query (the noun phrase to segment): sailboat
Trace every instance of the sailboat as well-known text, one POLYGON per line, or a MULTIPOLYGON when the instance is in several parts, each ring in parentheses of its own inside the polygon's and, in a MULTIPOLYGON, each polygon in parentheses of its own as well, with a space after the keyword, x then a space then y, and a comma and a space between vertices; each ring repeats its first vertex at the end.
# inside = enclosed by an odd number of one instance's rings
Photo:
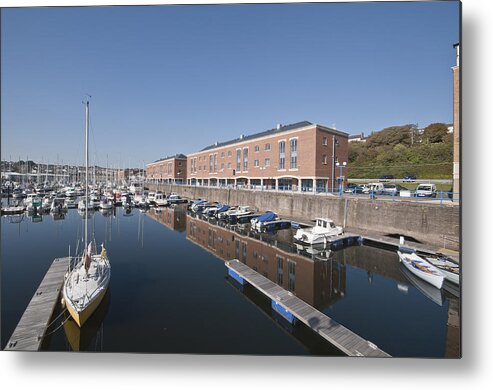
MULTIPOLYGON (((77 258, 74 266, 66 275, 62 291, 63 301, 69 313, 80 328, 97 308, 103 299, 108 289, 111 273, 111 268, 106 249, 101 245, 101 251, 98 255, 96 248, 92 241, 88 242, 88 219, 85 217, 85 232, 84 243, 85 249, 82 256, 77 258)), ((85 198, 85 212, 87 217, 88 209, 88 175, 89 155, 88 144, 89 100, 85 100, 86 112, 86 167, 85 198)))

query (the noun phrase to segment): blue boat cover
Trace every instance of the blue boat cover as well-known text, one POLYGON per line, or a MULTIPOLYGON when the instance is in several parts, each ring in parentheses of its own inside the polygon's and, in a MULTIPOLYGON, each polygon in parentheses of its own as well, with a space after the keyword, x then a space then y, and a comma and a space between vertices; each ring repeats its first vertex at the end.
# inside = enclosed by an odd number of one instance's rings
POLYGON ((220 212, 224 212, 228 210, 229 210, 230 207, 227 205, 222 205, 220 208, 219 206, 217 210, 218 214, 220 212))
POLYGON ((269 211, 265 213, 257 218, 257 222, 268 222, 276 220, 277 216, 275 213, 269 211))

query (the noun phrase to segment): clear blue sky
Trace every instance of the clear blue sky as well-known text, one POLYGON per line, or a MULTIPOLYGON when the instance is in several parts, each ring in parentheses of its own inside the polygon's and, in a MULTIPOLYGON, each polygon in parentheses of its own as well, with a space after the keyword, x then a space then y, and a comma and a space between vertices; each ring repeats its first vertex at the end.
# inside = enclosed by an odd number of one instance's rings
POLYGON ((277 123, 287 124, 305 120, 331 126, 351 134, 375 131, 392 125, 415 123, 425 126, 433 122, 452 122, 452 67, 455 63, 453 44, 459 40, 459 4, 455 2, 425 2, 421 3, 367 3, 251 5, 234 5, 24 8, 1 10, 1 48, 1 145, 2 159, 31 159, 38 161, 82 163, 84 158, 84 108, 81 102, 86 92, 92 95, 91 112, 92 123, 91 160, 104 165, 138 166, 168 155, 194 152, 217 141, 224 141, 275 127, 277 123))

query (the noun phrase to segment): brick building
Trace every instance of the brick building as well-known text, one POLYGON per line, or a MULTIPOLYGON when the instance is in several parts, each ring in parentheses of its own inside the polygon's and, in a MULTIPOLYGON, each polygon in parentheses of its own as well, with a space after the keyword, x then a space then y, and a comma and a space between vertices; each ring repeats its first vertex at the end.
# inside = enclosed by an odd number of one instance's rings
MULTIPOLYGON (((337 162, 348 162, 348 134, 334 129, 305 121, 285 126, 279 125, 273 129, 247 136, 242 135, 238 138, 230 141, 214 144, 187 156, 187 184, 192 185, 221 186, 244 186, 261 189, 279 188, 300 191, 311 191, 315 188, 321 191, 332 191, 338 188, 338 180, 341 170, 335 166, 337 162)), ((347 176, 342 171, 342 177, 347 176)))
POLYGON ((153 183, 186 183, 187 177, 187 156, 178 153, 177 155, 161 159, 146 165, 146 177, 148 182, 153 183))

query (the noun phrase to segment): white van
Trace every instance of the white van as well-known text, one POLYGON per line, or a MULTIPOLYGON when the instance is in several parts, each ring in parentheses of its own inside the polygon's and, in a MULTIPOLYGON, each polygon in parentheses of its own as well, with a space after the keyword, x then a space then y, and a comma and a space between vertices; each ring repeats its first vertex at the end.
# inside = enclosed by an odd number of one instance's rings
POLYGON ((369 183, 365 189, 362 191, 366 193, 370 193, 372 192, 375 194, 380 194, 384 193, 384 184, 382 183, 377 182, 375 183, 369 183))
POLYGON ((427 184, 419 184, 416 188, 416 196, 421 197, 436 197, 437 190, 436 189, 436 185, 434 184, 429 183, 427 184))

